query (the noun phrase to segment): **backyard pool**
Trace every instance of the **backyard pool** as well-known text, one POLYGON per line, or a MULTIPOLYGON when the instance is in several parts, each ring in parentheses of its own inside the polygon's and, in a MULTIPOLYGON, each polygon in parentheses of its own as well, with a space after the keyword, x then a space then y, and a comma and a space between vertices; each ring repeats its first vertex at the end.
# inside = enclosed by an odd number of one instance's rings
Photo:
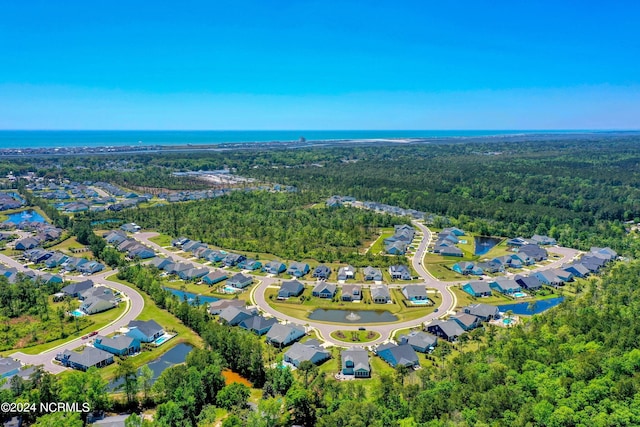
POLYGON ((505 325, 509 325, 513 322, 512 319, 508 318, 506 318, 502 320, 505 325))
POLYGON ((191 293, 171 288, 165 286, 164 289, 179 297, 181 300, 185 300, 192 305, 196 305, 196 297, 199 301, 200 305, 218 301, 218 298, 207 296, 198 295, 191 293))
POLYGON ((4 222, 11 222, 15 224, 25 221, 46 223, 47 222, 44 217, 43 217, 37 212, 33 210, 24 211, 15 213, 7 215, 8 219, 4 222))
POLYGON ((529 302, 524 302, 497 306, 500 312, 512 311, 514 314, 521 315, 529 315, 538 314, 560 304, 564 299, 564 297, 557 297, 544 300, 529 302))
POLYGON ((354 323, 367 323, 390 322, 398 321, 397 317, 388 311, 382 310, 348 310, 316 309, 309 315, 309 319, 314 320, 343 323, 347 322, 354 323))
POLYGON ((241 291, 242 290, 228 285, 225 285, 223 288, 224 292, 227 293, 231 294, 232 293, 237 293, 241 291))
POLYGON ((493 237, 483 236, 474 237, 475 246, 474 255, 484 255, 501 241, 503 239, 493 237))
POLYGON ((75 310, 73 310, 70 314, 73 316, 77 317, 81 317, 85 315, 86 314, 82 311, 77 309, 75 310))
POLYGON ((512 295, 516 298, 522 298, 527 296, 527 294, 522 292, 517 292, 512 295))
POLYGON ((427 299, 428 300, 412 300, 411 303, 413 305, 427 305, 431 304, 431 301, 427 299))
POLYGON ((155 346, 159 346, 168 340, 174 337, 174 335, 166 334, 165 332, 165 334, 161 336, 154 341, 155 346))

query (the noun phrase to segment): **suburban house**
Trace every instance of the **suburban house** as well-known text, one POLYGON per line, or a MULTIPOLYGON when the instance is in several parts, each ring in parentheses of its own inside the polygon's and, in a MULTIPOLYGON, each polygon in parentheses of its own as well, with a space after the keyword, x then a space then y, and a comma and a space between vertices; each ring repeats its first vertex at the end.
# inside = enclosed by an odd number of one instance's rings
POLYGON ((68 258, 68 256, 62 253, 58 252, 56 252, 44 262, 45 266, 49 268, 54 268, 59 266, 63 264, 68 258))
POLYGON ((124 356, 133 354, 141 351, 141 344, 138 339, 124 335, 120 335, 110 338, 97 335, 93 343, 94 347, 119 356, 124 356))
POLYGON ((262 264, 261 262, 254 259, 246 259, 240 263, 239 262, 238 267, 245 270, 253 271, 258 270, 262 268, 262 264))
POLYGON ((537 262, 542 261, 547 259, 548 255, 547 250, 535 244, 528 244, 519 248, 518 251, 519 253, 523 253, 534 259, 537 262))
POLYGON ((337 276, 337 280, 342 280, 342 281, 351 279, 355 279, 356 270, 353 266, 349 265, 342 267, 340 267, 337 276))
POLYGON ((395 241, 393 242, 385 242, 384 246, 385 248, 385 252, 392 255, 403 255, 407 252, 408 245, 406 242, 400 241, 395 241))
POLYGON ((557 243, 556 239, 543 235, 538 235, 536 234, 531 237, 532 241, 539 245, 556 245, 557 243))
POLYGON ((478 303, 463 308, 463 312, 477 317, 482 321, 488 321, 499 318, 499 311, 498 307, 494 306, 488 304, 478 303))
POLYGON ((153 266, 161 270, 165 268, 168 264, 174 263, 172 259, 168 258, 154 257, 149 263, 149 265, 153 266))
POLYGON ((267 333, 266 338, 267 343, 279 348, 282 348, 294 342, 303 337, 306 333, 303 326, 294 324, 284 324, 276 323, 271 327, 267 333))
POLYGON ((278 293, 277 299, 286 299, 292 297, 296 297, 302 294, 304 290, 304 285, 300 282, 296 280, 287 281, 283 282, 278 293))
POLYGON ((47 273, 46 273, 38 277, 41 282, 47 284, 54 283, 59 284, 63 283, 63 280, 61 276, 53 274, 47 273))
POLYGON ((490 282, 489 285, 491 289, 494 289, 504 294, 508 294, 509 295, 521 291, 521 287, 516 281, 512 279, 503 278, 499 278, 490 282))
POLYGON ((460 257, 464 256, 462 250, 457 247, 453 246, 447 246, 441 245, 435 248, 439 251, 435 252, 438 253, 443 256, 452 256, 460 257))
POLYGON ((442 230, 440 234, 452 234, 458 237, 466 235, 464 234, 466 233, 462 230, 456 227, 449 227, 451 228, 446 228, 442 230))
POLYGON ((450 342, 456 341, 459 336, 465 332, 458 322, 454 320, 450 319, 445 321, 441 320, 435 320, 426 326, 427 331, 433 334, 450 342))
POLYGON ((88 262, 89 262, 86 258, 74 257, 70 257, 63 265, 65 270, 68 271, 73 271, 77 269, 84 264, 88 262))
POLYGON ((209 313, 213 315, 219 315, 222 311, 228 307, 245 307, 246 303, 244 300, 230 299, 221 299, 210 303, 209 308, 209 313))
POLYGON ((80 352, 66 350, 62 353, 56 356, 56 360, 60 361, 64 366, 69 367, 83 371, 85 371, 92 367, 101 368, 114 362, 114 355, 103 350, 93 347, 87 346, 80 352))
POLYGON ((472 281, 462 286, 462 290, 475 297, 491 296, 492 292, 490 286, 486 282, 482 281, 472 281))
POLYGON ((43 249, 38 248, 34 248, 27 251, 22 255, 31 261, 36 264, 41 263, 45 261, 50 258, 53 254, 53 252, 47 251, 43 249))
POLYGON ((83 263, 77 267, 77 270, 82 273, 89 274, 93 274, 101 271, 104 269, 104 265, 98 262, 94 261, 90 261, 90 262, 83 263))
POLYGON ((376 286, 371 286, 370 288, 371 298, 374 303, 381 304, 385 304, 391 302, 391 296, 387 286, 383 285, 378 285, 376 286))
POLYGON ((607 260, 608 261, 614 260, 617 256, 617 252, 608 247, 603 248, 595 247, 591 247, 590 250, 590 254, 594 256, 601 257, 607 260))
POLYGON ((370 266, 366 267, 365 267, 363 272, 364 274, 364 280, 369 281, 382 281, 383 277, 381 270, 379 268, 375 268, 370 266))
POLYGON ((116 246, 123 242, 123 241, 127 240, 127 234, 119 230, 114 230, 108 233, 107 233, 105 237, 105 241, 109 244, 116 246))
POLYGON ((18 250, 22 250, 22 251, 31 249, 37 247, 40 243, 39 241, 33 238, 29 237, 16 241, 15 245, 15 249, 18 250))
POLYGON ((231 326, 235 326, 239 324, 244 320, 254 316, 258 313, 254 308, 250 308, 234 306, 229 306, 222 310, 219 316, 220 320, 231 326))
POLYGON ((418 301, 425 301, 429 300, 428 295, 427 297, 426 289, 424 285, 407 285, 402 288, 402 292, 406 299, 411 302, 418 301))
POLYGON ((117 305, 114 299, 113 295, 103 294, 99 295, 91 296, 83 300, 80 306, 80 310, 84 312, 89 315, 99 313, 116 307, 117 305))
POLYGON ((93 282, 88 280, 86 281, 73 283, 62 288, 61 291, 68 296, 73 297, 79 297, 81 293, 93 287, 93 282))
POLYGON ((590 273, 589 269, 584 266, 584 265, 580 263, 576 263, 574 264, 570 264, 564 267, 563 269, 567 272, 572 273, 575 277, 582 278, 587 277, 590 273))
POLYGON ((418 356, 410 344, 404 344, 398 345, 392 342, 380 345, 376 349, 377 355, 394 368, 398 366, 415 367, 420 366, 418 356))
POLYGON ((558 277, 552 270, 542 270, 544 271, 539 271, 532 274, 544 284, 551 286, 557 287, 563 285, 563 280, 558 277))
POLYGON ((593 273, 597 272, 607 263, 606 259, 592 255, 585 255, 580 258, 580 263, 582 264, 593 273))
POLYGON ((303 277, 304 276, 309 273, 310 269, 309 265, 305 263, 297 262, 296 263, 295 261, 290 263, 289 267, 286 272, 291 275, 297 278, 303 277))
POLYGON ((0 378, 7 378, 16 374, 20 371, 21 366, 21 362, 17 360, 10 358, 6 358, 2 357, 0 360, 0 378))
POLYGON ((114 299, 114 297, 112 289, 105 286, 95 286, 83 291, 78 295, 78 299, 85 300, 91 297, 95 297, 106 296, 107 298, 114 299))
POLYGON ((534 291, 538 290, 542 288, 542 283, 537 277, 533 276, 526 276, 516 275, 513 279, 523 288, 530 291, 534 291))
POLYGON ((524 245, 533 243, 533 241, 526 239, 522 237, 517 237, 512 239, 508 239, 506 243, 508 247, 519 247, 524 246, 524 245))
POLYGON ((472 262, 460 261, 462 262, 455 263, 451 268, 453 271, 463 275, 483 275, 484 273, 483 269, 472 262))
POLYGON ((181 246, 182 250, 186 252, 188 251, 190 252, 196 249, 201 246, 202 246, 202 243, 198 241, 195 241, 187 239, 187 241, 183 242, 181 246))
POLYGON ((394 265, 389 267, 389 274, 393 280, 411 280, 411 273, 408 267, 404 265, 394 265))
POLYGON ((332 357, 329 351, 320 346, 320 343, 316 340, 309 340, 304 343, 295 342, 291 347, 284 355, 284 361, 291 364, 297 368, 305 360, 317 365, 332 357))
POLYGON ((260 336, 266 334, 271 328, 273 326, 279 322, 275 317, 267 318, 260 315, 254 315, 239 322, 238 326, 242 328, 250 331, 260 336))
POLYGON ((155 257, 155 252, 151 249, 142 245, 138 245, 132 249, 128 250, 128 255, 130 259, 147 259, 155 257))
POLYGON ((422 353, 426 353, 432 351, 436 347, 437 343, 437 336, 420 331, 413 331, 406 335, 400 335, 398 338, 398 342, 400 345, 407 344, 411 346, 414 350, 422 353))
POLYGON ((324 265, 319 265, 314 271, 312 275, 312 277, 316 278, 320 280, 324 280, 328 279, 331 273, 331 269, 328 266, 324 265))
POLYGON ((141 227, 134 223, 127 223, 129 224, 125 224, 120 227, 121 229, 122 230, 129 233, 135 233, 141 230, 141 227))
POLYGON ((135 320, 128 323, 129 330, 127 333, 128 336, 139 339, 141 343, 147 343, 155 341, 158 338, 162 336, 165 332, 159 324, 153 320, 144 321, 140 320, 135 320))
POLYGON ((195 280, 201 278, 205 276, 210 272, 208 268, 204 267, 196 268, 191 268, 187 270, 179 271, 177 274, 181 279, 186 280, 195 280))
POLYGON ((460 312, 450 317, 450 319, 456 322, 460 327, 466 331, 469 331, 478 327, 482 323, 479 318, 471 314, 460 312))
POLYGON ((555 269, 551 270, 556 276, 565 282, 569 282, 573 281, 574 277, 573 273, 569 272, 564 269, 555 269))
POLYGON ((334 298, 337 288, 336 284, 331 284, 324 282, 320 282, 313 288, 312 295, 316 297, 325 298, 334 298))
POLYGON ((234 287, 234 288, 243 289, 249 286, 253 283, 253 279, 251 276, 247 276, 240 273, 238 273, 233 276, 227 281, 227 285, 234 287))
POLYGON ((371 370, 369 362, 369 356, 367 351, 361 347, 353 347, 349 349, 341 352, 342 374, 345 375, 351 375, 357 378, 369 378, 371 374, 371 370))
POLYGON ((362 298, 362 289, 361 285, 351 284, 346 284, 342 286, 342 290, 341 301, 360 301, 362 298))
POLYGON ((246 259, 247 258, 243 255, 230 253, 223 259, 223 263, 227 266, 235 266, 246 259))
POLYGON ((170 274, 174 274, 178 275, 181 272, 185 272, 191 269, 193 269, 193 265, 189 263, 173 263, 171 264, 170 264, 165 267, 165 271, 170 274))
POLYGON ((504 267, 503 263, 500 262, 495 260, 489 260, 491 261, 486 261, 478 263, 477 266, 479 268, 485 273, 494 274, 500 272, 504 272, 504 267))
POLYGON ((226 273, 221 271, 211 271, 206 275, 202 278, 203 282, 211 286, 212 285, 219 283, 227 279, 228 277, 226 273))
POLYGON ((270 261, 264 265, 263 270, 264 272, 277 275, 286 271, 286 267, 285 264, 278 261, 270 261))
POLYGON ((206 259, 214 263, 220 262, 220 261, 224 260, 227 255, 227 252, 219 250, 215 250, 208 254, 206 259))

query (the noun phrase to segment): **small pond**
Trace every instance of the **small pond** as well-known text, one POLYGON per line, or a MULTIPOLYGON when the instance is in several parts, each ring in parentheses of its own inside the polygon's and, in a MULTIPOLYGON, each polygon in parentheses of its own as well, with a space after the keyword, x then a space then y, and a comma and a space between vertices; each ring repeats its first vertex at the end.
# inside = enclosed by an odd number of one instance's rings
POLYGON ((558 305, 566 298, 563 297, 557 297, 544 300, 534 301, 533 311, 529 309, 530 302, 525 302, 503 305, 499 305, 498 308, 500 312, 505 312, 511 310, 514 314, 519 315, 530 315, 542 313, 548 309, 558 305))
POLYGON ((393 322, 398 320, 397 317, 388 311, 382 310, 347 310, 325 309, 316 309, 309 315, 309 319, 314 320, 343 323, 353 323, 357 324, 362 323, 374 323, 393 322))
POLYGON ((201 305, 206 304, 220 300, 214 297, 208 296, 198 295, 192 293, 179 290, 167 287, 164 287, 164 289, 179 297, 182 300, 186 299, 191 305, 195 305, 195 300, 197 295, 199 300, 201 305))
MULTIPOLYGON (((178 364, 185 362, 187 356, 193 348, 190 344, 180 343, 168 351, 163 355, 147 364, 153 373, 152 383, 154 383, 165 369, 178 364)), ((109 383, 108 388, 113 391, 123 384, 125 380, 121 379, 119 380, 115 380, 109 383)), ((140 374, 140 368, 137 373, 140 374)), ((135 360, 135 357, 131 360, 135 360)))
POLYGON ((474 237, 475 245, 474 255, 484 255, 495 246, 500 243, 502 239, 493 237, 483 236, 478 236, 474 237))
POLYGON ((8 218, 5 222, 11 222, 15 224, 25 221, 46 223, 47 222, 44 217, 43 217, 37 212, 33 210, 24 211, 11 214, 7 214, 8 218))

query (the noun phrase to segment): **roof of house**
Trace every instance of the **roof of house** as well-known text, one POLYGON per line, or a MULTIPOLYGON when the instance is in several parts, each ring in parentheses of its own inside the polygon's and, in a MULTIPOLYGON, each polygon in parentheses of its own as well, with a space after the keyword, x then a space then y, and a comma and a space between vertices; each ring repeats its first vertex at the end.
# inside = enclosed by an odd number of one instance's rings
POLYGON ((70 295, 77 294, 78 294, 89 289, 93 287, 93 282, 86 280, 88 281, 84 281, 70 284, 61 289, 61 291, 66 293, 70 295))
POLYGON ((3 357, 4 358, 0 358, 0 376, 1 376, 17 369, 20 369, 21 365, 21 363, 17 360, 11 358, 7 358, 3 357))
POLYGON ((482 281, 470 281, 468 284, 475 293, 490 293, 491 291, 490 287, 486 282, 482 281))
POLYGON ((479 304, 474 304, 463 308, 463 311, 475 316, 484 317, 486 318, 490 316, 496 316, 499 312, 498 307, 489 304, 477 303, 479 304))
POLYGON ((109 359, 113 357, 113 355, 107 352, 90 346, 86 346, 82 352, 78 352, 67 350, 63 351, 63 355, 68 356, 68 360, 71 362, 82 366, 89 367, 96 365, 105 360, 109 359))
POLYGON ((220 318, 228 322, 230 322, 236 318, 240 314, 244 314, 242 315, 246 318, 254 316, 256 310, 250 310, 243 306, 228 306, 224 308, 220 314, 220 318))
POLYGON ((371 297, 373 300, 383 298, 390 299, 390 293, 388 289, 385 285, 380 285, 376 286, 372 286, 370 287, 371 297))
POLYGON ((456 321, 452 320, 443 321, 438 319, 431 322, 427 327, 439 326, 442 331, 449 337, 454 337, 462 335, 465 331, 456 321))
POLYGON ((405 274, 409 274, 410 276, 410 272, 408 267, 404 265, 393 265, 389 267, 389 272, 392 274, 396 273, 405 274))
POLYGON ((478 317, 474 315, 465 313, 463 311, 452 316, 452 319, 456 318, 459 322, 468 327, 473 325, 477 323, 478 321, 478 317))
POLYGON ((389 343, 389 344, 382 346, 377 349, 379 355, 381 351, 385 351, 390 352, 397 365, 402 365, 415 364, 419 361, 418 357, 413 348, 409 344, 405 344, 397 345, 393 343, 389 343))
POLYGON ((521 252, 534 258, 546 257, 547 253, 546 249, 542 248, 539 246, 535 244, 528 244, 519 248, 519 252, 521 252))
POLYGON ((523 276, 517 275, 513 278, 517 281, 516 282, 527 288, 535 288, 541 286, 541 282, 537 277, 533 276, 523 276))
POLYGON ((500 289, 504 290, 508 290, 519 289, 520 285, 513 279, 510 279, 502 277, 494 280, 494 282, 500 289))
POLYGON ((313 340, 310 340, 305 343, 301 343, 297 342, 285 353, 290 359, 298 361, 298 362, 309 361, 319 352, 323 354, 325 357, 329 357, 330 355, 329 351, 319 346, 317 341, 313 340))
POLYGON ((284 281, 281 286, 280 289, 281 292, 284 291, 291 293, 295 293, 300 292, 300 290, 304 289, 304 285, 300 282, 296 280, 293 280, 289 281, 284 281))
POLYGON ((360 294, 362 293, 361 288, 362 290, 362 285, 352 284, 346 284, 342 286, 342 295, 350 295, 352 296, 356 294, 360 294))
POLYGON ((314 287, 312 292, 315 293, 326 293, 335 294, 337 287, 335 284, 332 284, 324 282, 320 282, 314 287))
POLYGON ((98 335, 96 336, 95 341, 100 340, 100 344, 107 346, 111 348, 123 350, 128 348, 132 345, 135 338, 125 335, 119 335, 111 338, 98 335))
POLYGON ((350 265, 348 265, 339 268, 338 273, 340 275, 348 273, 355 274, 356 268, 350 265))
POLYGON ((244 283, 253 281, 253 278, 249 276, 245 275, 241 273, 234 274, 229 280, 230 283, 244 283))
POLYGON ((209 304, 209 310, 212 311, 219 310, 223 310, 230 306, 237 307, 245 307, 246 303, 246 300, 226 299, 220 299, 209 304))
POLYGON ((399 339, 401 343, 405 338, 407 343, 410 345, 422 348, 428 348, 435 345, 437 342, 437 337, 431 334, 420 331, 415 331, 405 335, 400 335, 399 339))
POLYGON ((307 268, 309 267, 307 263, 292 261, 289 265, 289 269, 292 270, 298 270, 302 271, 307 268))
POLYGON ((304 327, 300 325, 294 324, 285 324, 275 323, 268 332, 266 336, 268 340, 274 341, 279 343, 283 343, 288 336, 294 331, 299 331, 303 336, 306 332, 304 327))
POLYGON ((407 285, 402 288, 403 293, 408 299, 421 298, 427 298, 427 294, 426 289, 424 285, 407 285))
POLYGON ((216 270, 209 272, 206 276, 205 274, 204 279, 207 279, 211 281, 215 281, 219 279, 227 278, 228 277, 226 273, 222 271, 218 271, 216 270))
POLYGON ((259 331, 264 329, 269 328, 278 323, 277 319, 272 317, 270 318, 266 318, 260 315, 255 315, 241 321, 240 325, 245 327, 246 329, 259 331))
POLYGON ((364 268, 364 274, 365 276, 369 276, 382 275, 381 271, 379 268, 375 268, 370 266, 368 266, 364 268))
POLYGON ((353 347, 349 349, 341 352, 342 368, 346 368, 346 363, 349 361, 353 362, 354 366, 353 365, 354 370, 370 370, 369 357, 367 350, 361 347, 353 347))
POLYGON ((164 329, 154 320, 148 320, 146 321, 138 320, 129 321, 128 328, 136 328, 146 336, 152 336, 159 332, 160 332, 164 329))

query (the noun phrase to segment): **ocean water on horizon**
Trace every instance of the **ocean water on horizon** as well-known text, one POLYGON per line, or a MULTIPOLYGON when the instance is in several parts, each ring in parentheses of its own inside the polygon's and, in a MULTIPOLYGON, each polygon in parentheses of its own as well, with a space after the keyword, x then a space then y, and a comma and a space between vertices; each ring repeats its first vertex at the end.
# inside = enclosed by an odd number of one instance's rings
POLYGON ((168 145, 209 145, 229 143, 297 142, 303 136, 307 141, 389 139, 422 138, 463 138, 487 136, 499 136, 529 134, 570 133, 575 131, 473 130, 458 131, 453 130, 349 130, 321 131, 317 130, 255 131, 105 131, 38 131, 16 130, 0 130, 0 149, 49 148, 78 147, 139 146, 168 145))

